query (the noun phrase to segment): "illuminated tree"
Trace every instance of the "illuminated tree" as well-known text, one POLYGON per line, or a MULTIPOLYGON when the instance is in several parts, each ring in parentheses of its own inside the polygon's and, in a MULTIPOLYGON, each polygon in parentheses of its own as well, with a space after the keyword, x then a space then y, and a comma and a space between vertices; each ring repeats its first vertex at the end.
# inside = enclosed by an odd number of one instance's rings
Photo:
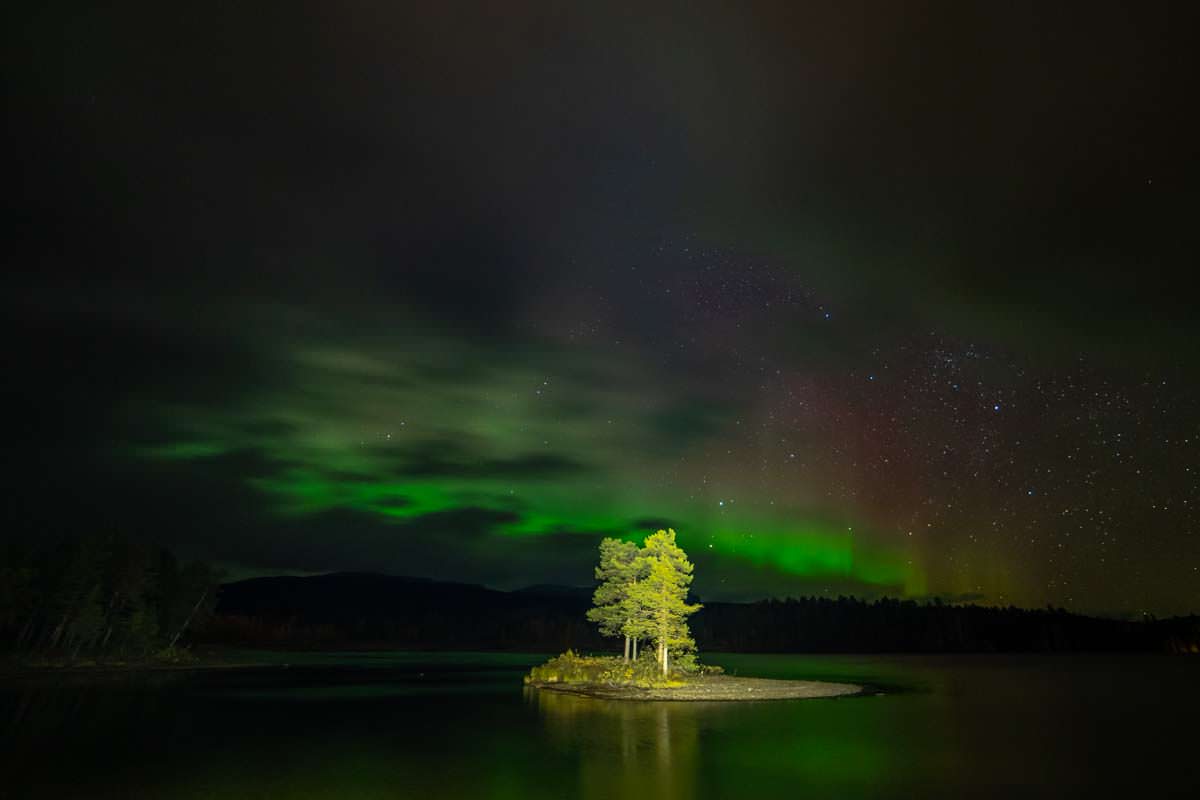
POLYGON ((653 640, 656 644, 657 658, 664 676, 669 673, 670 653, 693 650, 695 646, 687 624, 687 617, 701 608, 700 604, 687 604, 686 599, 692 579, 693 566, 685 553, 677 544, 675 530, 659 531, 647 537, 636 561, 639 579, 629 585, 627 606, 633 612, 625 628, 626 635, 653 640))
MULTIPOLYGON (((624 636, 624 660, 629 661, 631 654, 631 636, 627 629, 636 613, 630 602, 630 587, 637 582, 640 565, 638 561, 639 549, 635 543, 606 538, 600 542, 600 560, 595 570, 595 576, 600 582, 593 595, 594 607, 587 612, 587 619, 597 623, 602 634, 609 636, 624 636)), ((636 659, 636 649, 633 654, 636 659)))

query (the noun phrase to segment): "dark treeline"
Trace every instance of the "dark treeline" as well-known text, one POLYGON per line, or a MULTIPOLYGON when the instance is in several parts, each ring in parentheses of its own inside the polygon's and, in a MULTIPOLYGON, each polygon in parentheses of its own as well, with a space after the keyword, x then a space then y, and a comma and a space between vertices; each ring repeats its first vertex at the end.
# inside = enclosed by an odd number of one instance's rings
POLYGON ((223 585, 215 616, 195 635, 207 643, 287 648, 392 647, 416 649, 499 650, 564 650, 570 647, 608 648, 608 644, 584 616, 591 603, 591 590, 535 589, 504 593, 480 586, 360 573, 340 573, 319 576, 258 578, 223 585))
POLYGON ((998 652, 1141 651, 1200 652, 1200 616, 1130 621, 1083 616, 1060 609, 1027 610, 1014 607, 989 607, 889 599, 866 602, 852 597, 770 600, 747 604, 709 604, 691 623, 697 639, 716 651, 755 652, 998 652))
MULTIPOLYGON (((477 586, 363 574, 336 574, 303 578, 262 578, 225 585, 215 617, 196 635, 209 642, 287 648, 390 647, 418 649, 487 649, 544 651, 615 649, 584 616, 592 601, 590 588, 537 587, 515 592, 500 592, 477 586)), ((700 651, 769 652, 1035 652, 1068 651, 1193 652, 1200 650, 1200 617, 1124 621, 1081 616, 1058 609, 1030 610, 881 599, 870 603, 851 598, 808 598, 747 603, 709 603, 691 619, 692 630, 700 651)))
POLYGON ((181 564, 169 550, 148 546, 118 534, 67 537, 45 544, 5 543, 0 550, 0 650, 12 655, 54 659, 107 657, 125 659, 168 657, 177 652, 189 629, 204 623, 215 606, 218 583, 213 571, 204 563, 181 564))

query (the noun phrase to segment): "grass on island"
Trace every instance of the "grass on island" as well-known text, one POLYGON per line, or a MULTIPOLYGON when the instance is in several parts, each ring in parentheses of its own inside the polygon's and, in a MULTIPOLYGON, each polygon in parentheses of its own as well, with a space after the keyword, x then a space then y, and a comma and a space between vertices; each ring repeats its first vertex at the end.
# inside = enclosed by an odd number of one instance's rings
POLYGON ((542 665, 534 667, 525 678, 526 685, 555 684, 656 689, 682 687, 698 677, 719 675, 723 673, 722 667, 697 664, 693 655, 681 656, 667 675, 663 675, 661 667, 653 651, 646 650, 635 660, 626 661, 618 656, 583 656, 568 650, 542 665))
POLYGON ((808 680, 784 680, 727 676, 721 667, 698 665, 693 653, 680 658, 669 674, 664 676, 654 653, 646 653, 635 661, 626 662, 621 657, 580 655, 570 650, 544 664, 533 668, 524 680, 527 688, 583 695, 601 700, 648 701, 744 701, 828 698, 861 694, 864 688, 858 685, 808 680))

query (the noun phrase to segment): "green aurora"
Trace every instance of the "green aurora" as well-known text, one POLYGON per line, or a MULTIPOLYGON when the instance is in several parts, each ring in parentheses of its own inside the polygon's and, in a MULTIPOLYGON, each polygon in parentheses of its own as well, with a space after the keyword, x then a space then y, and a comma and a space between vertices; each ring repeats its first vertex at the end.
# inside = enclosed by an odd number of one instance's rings
MULTIPOLYGON (((278 388, 220 410, 175 406, 162 408, 164 425, 178 429, 177 438, 130 448, 129 454, 143 462, 183 462, 195 466, 241 456, 254 466, 239 477, 260 498, 264 512, 284 522, 343 511, 396 533, 396 553, 404 552, 406 524, 444 525, 437 535, 449 551, 463 546, 453 520, 464 511, 486 521, 484 538, 474 545, 490 559, 504 560, 514 540, 545 538, 552 549, 566 537, 591 549, 602 536, 638 536, 655 527, 674 525, 684 546, 706 565, 697 589, 705 596, 742 596, 754 590, 729 579, 744 570, 775 575, 775 592, 853 591, 859 594, 925 594, 925 579, 902 551, 879 543, 867 527, 787 497, 769 475, 756 482, 717 473, 704 463, 703 452, 722 437, 722 426, 685 409, 660 390, 614 398, 615 387, 640 378, 596 359, 581 370, 579 361, 545 348, 539 354, 542 370, 484 362, 453 344, 461 369, 441 370, 427 359, 449 347, 445 342, 427 341, 417 349, 426 356, 287 346, 279 354, 278 388), (593 388, 604 371, 609 397, 593 388)), ((587 562, 559 564, 557 578, 586 584, 590 577, 587 562)), ((699 398, 702 408, 721 409, 721 398, 699 398)), ((380 553, 380 569, 387 571, 393 554, 380 553)))

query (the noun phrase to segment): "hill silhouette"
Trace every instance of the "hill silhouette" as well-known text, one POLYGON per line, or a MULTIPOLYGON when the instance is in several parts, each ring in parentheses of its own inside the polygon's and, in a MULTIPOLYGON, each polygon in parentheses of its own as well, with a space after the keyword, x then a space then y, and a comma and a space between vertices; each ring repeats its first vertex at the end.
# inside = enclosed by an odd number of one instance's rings
MULTIPOLYGON (((195 638, 206 642, 282 648, 371 648, 560 651, 565 649, 606 650, 614 648, 583 616, 591 604, 591 587, 541 585, 505 592, 478 585, 366 573, 335 573, 308 577, 260 577, 223 585, 214 616, 195 638)), ((1090 617, 1052 608, 1033 610, 886 599, 870 602, 845 597, 768 600, 750 603, 709 603, 693 618, 692 628, 700 650, 747 652, 976 652, 1147 651, 1194 652, 1200 649, 1200 616, 1130 621, 1090 617)))

